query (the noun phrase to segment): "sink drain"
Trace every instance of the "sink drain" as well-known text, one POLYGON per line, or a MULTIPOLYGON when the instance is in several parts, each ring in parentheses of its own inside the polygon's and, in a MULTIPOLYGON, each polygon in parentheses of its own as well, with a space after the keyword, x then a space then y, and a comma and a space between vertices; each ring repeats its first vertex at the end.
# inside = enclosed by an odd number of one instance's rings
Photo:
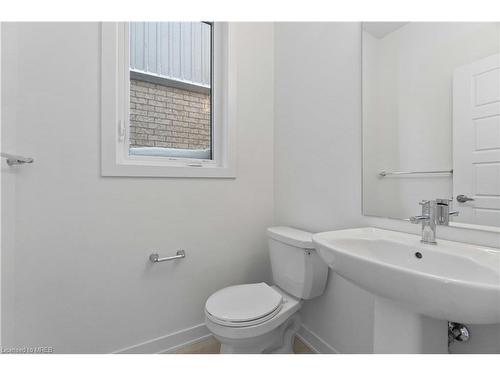
POLYGON ((414 252, 416 253, 414 254, 416 258, 421 259, 423 257, 422 253, 418 252, 414 252))

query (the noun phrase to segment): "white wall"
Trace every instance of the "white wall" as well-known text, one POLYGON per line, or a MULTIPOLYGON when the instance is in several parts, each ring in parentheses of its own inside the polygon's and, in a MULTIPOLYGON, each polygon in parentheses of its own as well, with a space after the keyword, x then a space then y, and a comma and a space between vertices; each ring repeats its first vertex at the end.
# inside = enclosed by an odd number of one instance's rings
POLYGON ((425 199, 452 197, 452 176, 446 175, 378 178, 378 173, 382 170, 449 170, 453 168, 452 148, 452 85, 454 69, 494 54, 498 53, 498 23, 473 22, 460 23, 446 22, 411 22, 380 39, 375 38, 367 32, 363 31, 363 93, 364 115, 363 129, 364 133, 364 211, 373 215, 400 218, 405 218, 419 213, 418 202, 425 199))
MULTIPOLYGON (((359 23, 306 23, 294 24, 278 23, 275 28, 275 219, 277 224, 286 224, 314 231, 320 231, 359 226, 372 226, 419 234, 420 226, 399 220, 365 217, 361 216, 361 118, 360 56, 361 50, 361 29, 359 23), (302 75, 303 71, 315 72, 315 75, 302 75)), ((347 353, 370 352, 373 326, 373 297, 331 272, 326 293, 317 299, 307 302, 303 310, 303 319, 306 327, 338 351, 347 353)), ((479 327, 472 325, 473 339, 469 343, 452 347, 454 352, 500 352, 500 326, 479 327)), ((448 239, 489 246, 500 246, 500 235, 493 233, 447 227, 438 227, 438 238, 448 239)))
POLYGON ((391 178, 379 178, 378 173, 382 170, 399 170, 398 158, 394 150, 398 149, 392 146, 398 144, 398 121, 380 121, 381 113, 384 113, 383 106, 387 100, 387 96, 394 97, 396 93, 388 92, 381 96, 380 89, 382 78, 380 72, 382 68, 380 64, 380 51, 378 39, 363 30, 362 61, 362 77, 363 157, 363 211, 373 214, 390 217, 397 217, 401 215, 399 185, 391 178))
MULTIPOLYGON (((235 283, 268 280, 269 271, 265 228, 272 224, 273 192, 273 24, 237 24, 235 37, 238 45, 238 179, 232 180, 145 178, 100 178, 100 159, 99 26, 95 23, 10 23, 3 27, 3 122, 15 123, 18 150, 35 157, 35 164, 16 171, 15 193, 3 191, 2 202, 15 201, 15 211, 2 218, 15 224, 15 244, 3 242, 2 267, 3 327, 3 346, 54 346, 57 353, 110 352, 202 323, 204 319, 203 309, 206 298, 217 289, 235 283), (172 255, 179 247, 187 251, 187 258, 175 263, 151 264, 147 258, 154 249, 162 255, 172 255)), ((13 129, 9 134, 11 145, 15 135, 13 129)))
MULTIPOLYGON (((277 224, 290 225, 314 232, 358 226, 361 220, 361 130, 360 123, 361 111, 360 88, 360 29, 358 23, 276 23, 275 28, 275 219, 277 224)), ((373 311, 373 299, 370 295, 330 271, 326 295, 306 303, 302 313, 304 325, 319 336, 337 351, 349 353, 366 353, 371 351, 373 311)))

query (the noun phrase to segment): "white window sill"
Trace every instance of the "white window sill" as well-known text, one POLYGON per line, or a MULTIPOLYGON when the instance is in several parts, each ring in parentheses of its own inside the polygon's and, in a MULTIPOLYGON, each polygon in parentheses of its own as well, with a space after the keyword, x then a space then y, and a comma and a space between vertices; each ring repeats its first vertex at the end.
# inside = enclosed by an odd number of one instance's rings
POLYGON ((104 176, 115 177, 119 176, 124 177, 153 177, 176 178, 223 178, 232 179, 236 178, 235 167, 224 167, 209 165, 196 166, 180 165, 172 165, 168 166, 164 165, 126 164, 116 164, 108 166, 103 165, 101 175, 104 176))

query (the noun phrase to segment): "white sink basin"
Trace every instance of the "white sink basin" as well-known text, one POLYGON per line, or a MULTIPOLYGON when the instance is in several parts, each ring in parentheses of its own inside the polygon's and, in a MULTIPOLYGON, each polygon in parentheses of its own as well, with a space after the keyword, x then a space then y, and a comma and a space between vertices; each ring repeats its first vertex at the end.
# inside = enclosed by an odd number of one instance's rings
POLYGON ((420 243, 420 236, 372 228, 360 228, 320 233, 313 236, 313 241, 319 254, 334 271, 355 284, 377 296, 387 299, 406 310, 435 319, 465 323, 485 324, 500 323, 500 250, 438 239, 438 245, 428 245, 420 243))

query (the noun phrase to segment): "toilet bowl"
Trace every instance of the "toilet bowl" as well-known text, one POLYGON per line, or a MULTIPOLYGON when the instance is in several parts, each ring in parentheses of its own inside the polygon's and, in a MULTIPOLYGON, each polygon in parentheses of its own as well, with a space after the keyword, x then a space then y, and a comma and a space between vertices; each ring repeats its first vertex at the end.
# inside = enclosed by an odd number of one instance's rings
POLYGON ((302 307, 302 301, 286 293, 275 286, 269 286, 265 283, 237 285, 225 288, 213 294, 207 301, 205 309, 207 327, 221 343, 221 353, 238 353, 291 352, 292 339, 300 327, 300 318, 296 312, 302 307))
POLYGON ((206 326, 221 343, 221 353, 292 353, 293 339, 300 327, 300 317, 298 313, 305 299, 309 299, 322 295, 326 282, 328 267, 315 252, 311 240, 312 234, 297 229, 285 227, 268 228, 271 265, 275 285, 271 286, 265 283, 243 284, 226 287, 212 294, 207 300, 205 306, 206 326))

